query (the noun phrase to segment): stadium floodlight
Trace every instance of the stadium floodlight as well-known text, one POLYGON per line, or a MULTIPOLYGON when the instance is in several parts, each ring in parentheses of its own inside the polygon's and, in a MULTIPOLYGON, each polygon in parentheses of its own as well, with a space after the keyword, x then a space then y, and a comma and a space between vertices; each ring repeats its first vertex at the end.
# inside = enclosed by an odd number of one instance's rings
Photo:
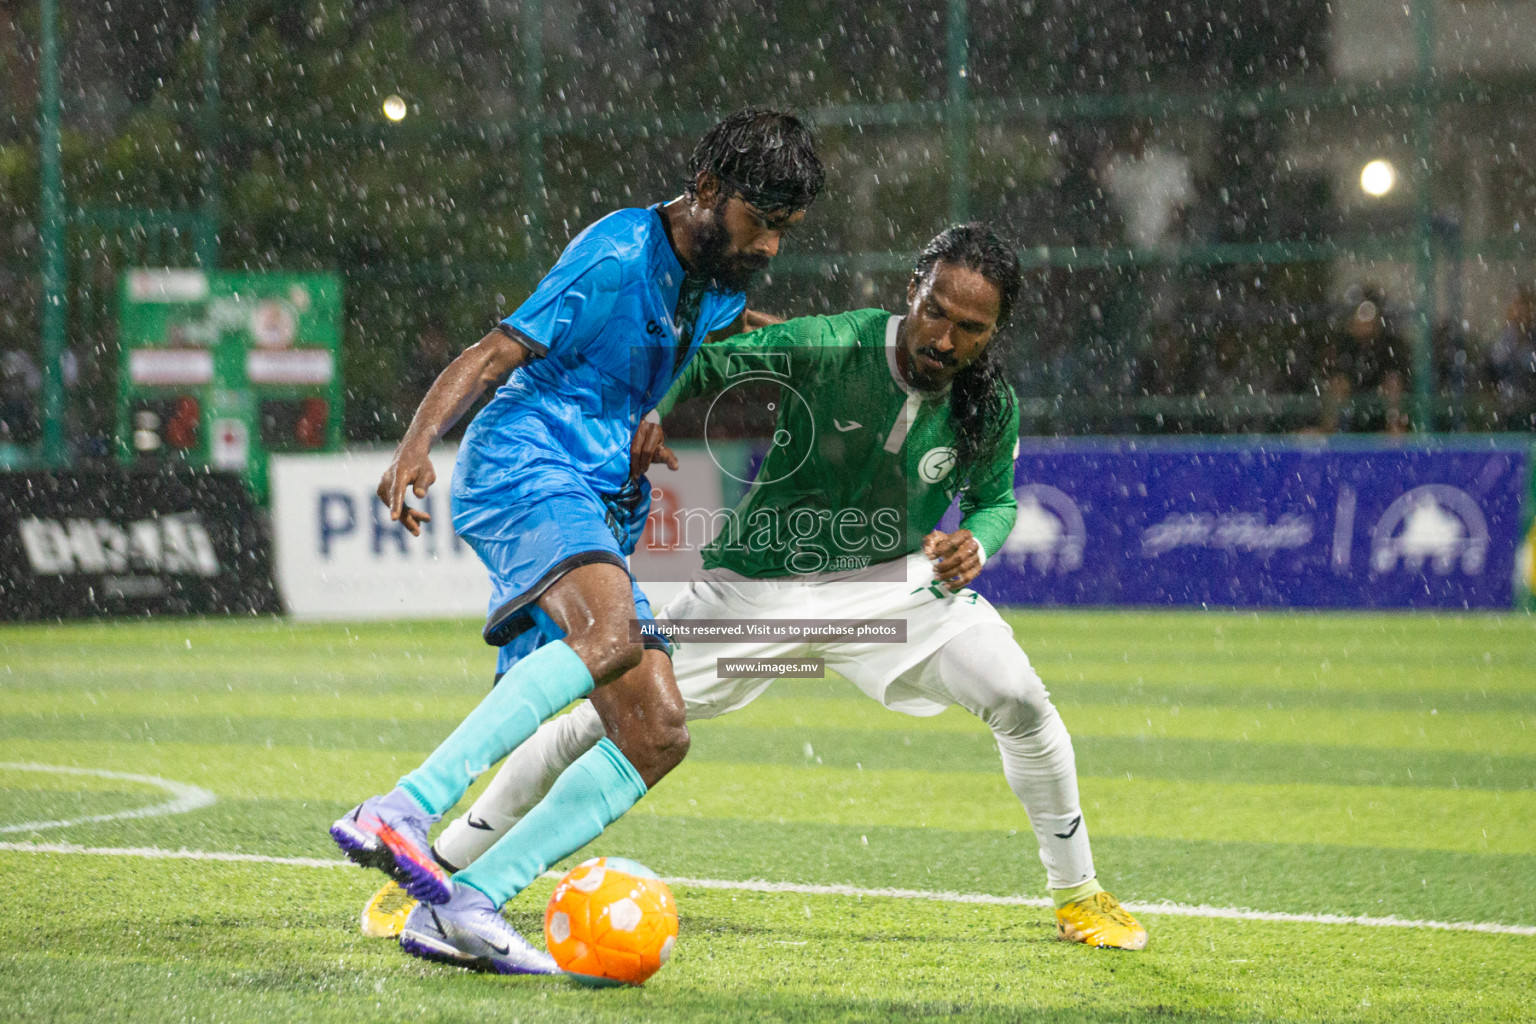
POLYGON ((384 100, 382 108, 385 117, 394 122, 398 122, 404 119, 407 113, 407 104, 399 94, 392 94, 384 100))
POLYGON ((1388 160, 1377 158, 1365 164, 1360 173, 1360 187, 1366 193, 1374 197, 1383 197, 1395 187, 1397 180, 1397 173, 1393 165, 1388 160))

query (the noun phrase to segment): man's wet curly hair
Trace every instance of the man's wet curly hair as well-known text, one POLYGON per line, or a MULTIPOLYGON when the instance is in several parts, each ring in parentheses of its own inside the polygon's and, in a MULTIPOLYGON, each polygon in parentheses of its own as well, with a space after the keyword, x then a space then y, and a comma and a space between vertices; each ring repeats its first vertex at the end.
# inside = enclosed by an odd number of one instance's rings
POLYGON ((696 146, 688 162, 686 193, 694 197, 700 173, 708 171, 719 179, 727 195, 734 194, 764 213, 787 213, 808 207, 825 185, 825 171, 816 153, 811 129, 795 115, 774 109, 750 108, 730 115, 709 130, 696 146))

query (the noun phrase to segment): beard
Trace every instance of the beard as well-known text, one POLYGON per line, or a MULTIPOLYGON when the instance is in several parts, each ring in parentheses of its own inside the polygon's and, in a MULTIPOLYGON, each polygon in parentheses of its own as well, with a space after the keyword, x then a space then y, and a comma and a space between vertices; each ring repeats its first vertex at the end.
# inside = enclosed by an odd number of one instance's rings
POLYGON ((953 375, 949 371, 958 364, 954 357, 929 347, 924 346, 918 348, 911 362, 913 386, 920 390, 929 391, 937 391, 948 385, 953 375), (932 359, 941 365, 941 369, 937 371, 927 369, 918 362, 915 356, 924 356, 932 359))
POLYGON ((694 270, 720 287, 731 291, 745 291, 759 273, 768 266, 768 258, 759 256, 749 256, 743 253, 729 254, 730 236, 722 221, 715 212, 711 210, 709 220, 697 242, 694 270))
POLYGON ((907 383, 918 391, 931 392, 939 391, 952 382, 953 375, 943 372, 956 365, 957 361, 952 355, 941 352, 929 345, 913 345, 907 331, 909 327, 909 318, 905 318, 898 330, 897 345, 906 355, 906 371, 907 383), (943 369, 935 371, 923 367, 918 360, 919 355, 927 356, 940 363, 943 369))

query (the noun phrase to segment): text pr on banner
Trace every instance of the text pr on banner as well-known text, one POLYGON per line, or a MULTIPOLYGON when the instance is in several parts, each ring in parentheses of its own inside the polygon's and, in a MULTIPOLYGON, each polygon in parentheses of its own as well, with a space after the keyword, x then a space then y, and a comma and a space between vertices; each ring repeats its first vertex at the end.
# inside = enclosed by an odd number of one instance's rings
POLYGON ((407 502, 431 515, 418 538, 393 520, 375 492, 393 454, 387 449, 356 449, 332 455, 275 456, 271 461, 270 475, 277 582, 285 605, 294 617, 313 619, 393 618, 483 616, 489 604, 490 586, 486 571, 472 550, 453 533, 449 502, 456 448, 448 446, 436 448, 431 458, 438 477, 424 500, 408 495, 407 502))

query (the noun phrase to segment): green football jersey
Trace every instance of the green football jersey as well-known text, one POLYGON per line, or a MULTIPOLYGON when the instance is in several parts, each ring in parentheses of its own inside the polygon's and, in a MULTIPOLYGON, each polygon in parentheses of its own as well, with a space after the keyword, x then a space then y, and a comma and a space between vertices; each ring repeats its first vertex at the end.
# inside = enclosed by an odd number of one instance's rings
POLYGON ((1018 432, 1018 405, 1011 388, 999 421, 989 425, 998 442, 966 469, 957 466, 956 436, 948 394, 914 391, 901 379, 895 358, 896 332, 901 318, 873 309, 793 320, 702 347, 659 407, 663 415, 679 402, 699 395, 716 394, 711 419, 743 384, 777 383, 774 438, 742 502, 728 515, 704 552, 705 568, 723 567, 749 577, 764 578, 858 569, 916 552, 959 492, 963 521, 989 555, 997 552, 1011 530, 1016 512, 1013 481, 1018 432))

